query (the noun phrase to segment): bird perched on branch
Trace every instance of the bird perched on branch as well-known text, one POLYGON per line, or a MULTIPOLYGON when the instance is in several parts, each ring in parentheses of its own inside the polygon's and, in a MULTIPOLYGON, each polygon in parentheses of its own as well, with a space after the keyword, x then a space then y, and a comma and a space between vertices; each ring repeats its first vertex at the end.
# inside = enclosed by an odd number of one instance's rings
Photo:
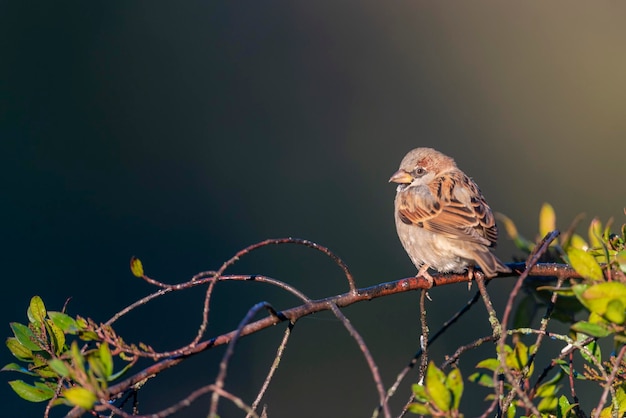
POLYGON ((469 267, 471 280, 474 264, 478 264, 486 277, 495 277, 497 272, 511 272, 490 250, 495 247, 498 233, 493 214, 476 183, 457 167, 453 159, 431 148, 417 148, 410 151, 401 161, 399 169, 390 178, 390 182, 398 183, 395 201, 395 221, 398 235, 403 246, 412 261, 419 270, 417 275, 427 278, 432 286, 433 280, 427 271, 429 267, 439 272, 451 272, 460 273, 469 267))

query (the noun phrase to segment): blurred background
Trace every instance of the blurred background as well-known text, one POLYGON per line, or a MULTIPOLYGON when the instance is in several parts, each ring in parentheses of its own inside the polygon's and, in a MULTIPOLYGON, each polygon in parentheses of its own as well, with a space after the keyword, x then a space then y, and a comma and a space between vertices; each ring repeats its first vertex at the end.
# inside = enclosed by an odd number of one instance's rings
MULTIPOLYGON (((510 215, 525 236, 535 238, 539 205, 552 202, 562 229, 580 212, 588 214, 581 232, 593 216, 624 222, 623 168, 626 149, 626 4, 619 2, 408 2, 346 1, 221 3, 201 1, 174 3, 161 1, 38 3, 0 2, 0 111, 3 290, 0 294, 0 317, 6 338, 11 335, 9 321, 25 322, 28 303, 33 294, 41 295, 50 310, 60 310, 69 297, 68 313, 105 321, 122 308, 155 290, 129 273, 128 261, 134 254, 142 259, 148 275, 168 283, 184 281, 199 271, 216 269, 239 249, 266 238, 290 236, 310 239, 328 247, 345 260, 361 287, 410 276, 416 272, 397 239, 392 214, 395 185, 386 183, 408 149, 428 145, 454 157, 461 168, 476 180, 493 209, 510 215)), ((370 416, 377 398, 371 375, 357 346, 337 320, 327 314, 300 320, 265 400, 270 417, 370 416)), ((388 387, 417 349, 419 333, 417 292, 351 306, 344 311, 366 339, 388 387)), ((164 297, 120 320, 117 329, 129 343, 142 341, 159 350, 174 349, 194 338, 202 309, 203 290, 195 289, 164 297)), ((241 260, 229 272, 265 274, 290 283, 314 299, 347 291, 341 272, 322 254, 301 247, 279 246, 260 250, 241 260)), ((214 380, 224 350, 218 347, 147 383, 139 397, 142 413, 155 412, 214 380)), ((240 341, 225 387, 251 404, 270 366, 284 327, 278 326, 240 341)), ((264 299, 280 310, 297 305, 298 300, 259 283, 222 283, 216 289, 208 336, 233 329, 253 304, 264 299)), ((490 332, 484 308, 480 305, 432 348, 431 357, 438 363, 458 347, 490 332)), ((431 290, 430 327, 433 332, 472 295, 464 284, 431 290)), ((4 372, 0 390, 4 416, 43 416, 43 406, 20 401, 5 382, 22 377, 4 372)), ((487 391, 468 383, 462 405, 467 417, 484 411, 487 391)), ((469 376, 478 360, 493 354, 489 347, 461 358, 462 374, 469 376)), ((507 279, 489 286, 500 314, 511 284, 507 279)), ((203 397, 177 416, 206 416, 210 398, 203 397)), ((508 262, 518 253, 502 233, 497 255, 508 262)), ((413 373, 391 406, 396 415, 407 399, 413 373)), ((244 416, 224 400, 221 416, 244 416)), ((14 360, 6 348, 0 350, 2 365, 14 360)))

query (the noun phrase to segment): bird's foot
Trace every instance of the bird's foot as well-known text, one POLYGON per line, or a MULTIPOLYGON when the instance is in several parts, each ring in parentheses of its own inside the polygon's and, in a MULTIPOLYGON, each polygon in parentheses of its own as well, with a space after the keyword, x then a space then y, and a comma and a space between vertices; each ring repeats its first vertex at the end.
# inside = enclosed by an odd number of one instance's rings
POLYGON ((425 264, 423 265, 422 265, 417 274, 416 277, 420 277, 420 276, 424 278, 428 281, 428 289, 432 288, 434 284, 434 280, 432 276, 428 273, 428 270, 429 266, 425 264))
POLYGON ((468 291, 471 290, 473 278, 474 278, 474 266, 471 266, 471 264, 468 268, 468 280, 469 278, 468 285, 468 291))

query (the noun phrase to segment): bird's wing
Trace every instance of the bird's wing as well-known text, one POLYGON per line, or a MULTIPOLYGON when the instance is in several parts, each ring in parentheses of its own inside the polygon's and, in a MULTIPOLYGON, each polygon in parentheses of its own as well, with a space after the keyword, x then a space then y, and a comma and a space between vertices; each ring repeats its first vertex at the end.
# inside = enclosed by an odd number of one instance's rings
POLYGON ((488 246, 494 246, 497 239, 497 229, 493 215, 476 184, 462 173, 454 171, 438 177, 426 187, 409 187, 399 195, 398 208, 400 220, 407 224, 412 224, 454 239, 479 243, 488 246))

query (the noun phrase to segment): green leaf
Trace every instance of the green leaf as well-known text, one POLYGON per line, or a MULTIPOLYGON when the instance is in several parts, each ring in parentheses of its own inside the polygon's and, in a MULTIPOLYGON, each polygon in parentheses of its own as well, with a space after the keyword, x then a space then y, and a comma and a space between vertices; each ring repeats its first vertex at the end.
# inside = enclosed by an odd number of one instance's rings
POLYGON ((6 339, 6 344, 8 348, 14 356, 20 360, 25 361, 31 361, 33 357, 32 351, 27 348, 23 345, 15 338, 11 337, 6 339))
MULTIPOLYGON (((530 351, 533 346, 529 347, 520 341, 515 344, 514 350, 507 350, 506 359, 506 363, 509 368, 520 371, 524 368, 529 361, 530 351)), ((532 364, 527 375, 531 375, 533 371, 533 367, 532 364)))
POLYGON ((46 319, 44 322, 48 331, 54 352, 58 355, 64 350, 65 346, 65 342, 66 340, 65 335, 61 328, 60 328, 50 319, 46 319))
POLYGON ((98 341, 99 339, 97 334, 93 331, 79 331, 77 334, 80 339, 84 341, 98 341))
POLYGON ((45 379, 46 378, 57 378, 58 376, 56 372, 55 372, 49 367, 48 362, 49 361, 48 354, 42 355, 45 352, 38 352, 34 353, 32 370, 45 379))
POLYGON ((426 389, 430 399, 437 408, 441 411, 446 412, 450 410, 452 398, 451 393, 445 385, 445 376, 443 372, 435 366, 435 364, 431 361, 427 367, 425 383, 426 389))
POLYGON ((119 371, 113 374, 111 374, 108 380, 111 381, 113 381, 120 377, 132 368, 133 364, 131 363, 130 363, 125 366, 119 371))
MULTIPOLYGON (((616 398, 618 406, 617 416, 624 417, 626 413, 626 394, 623 387, 621 385, 616 391, 616 398)), ((600 418, 608 418, 613 417, 613 406, 612 404, 602 410, 600 414, 600 418)))
POLYGON ((605 337, 612 334, 613 332, 607 325, 603 324, 594 324, 584 321, 579 321, 571 326, 571 330, 585 334, 589 336, 598 338, 605 337))
POLYGON ((87 357, 87 359, 90 369, 101 383, 107 381, 107 377, 102 362, 97 355, 92 354, 87 357))
POLYGON ((42 347, 38 344, 35 336, 30 328, 22 324, 15 322, 11 322, 10 326, 14 334, 16 339, 26 348, 32 351, 42 350, 42 347))
MULTIPOLYGON (((585 307, 591 312, 599 315, 612 322, 614 322, 606 316, 611 302, 611 311, 609 314, 613 318, 618 320, 623 318, 624 312, 615 312, 616 309, 619 310, 619 306, 626 306, 626 285, 619 282, 604 282, 592 286, 576 285, 573 288, 576 296, 585 307)), ((623 321, 618 323, 620 325, 623 321)))
POLYGON ((587 250, 589 247, 588 243, 579 235, 577 234, 573 234, 570 239, 570 246, 577 248, 581 250, 587 250))
POLYGON ((472 382, 476 383, 482 386, 492 388, 494 387, 493 380, 493 373, 476 372, 468 377, 468 380, 472 382))
POLYGON ((497 359, 493 358, 489 358, 479 362, 479 363, 474 367, 479 368, 487 369, 491 371, 495 371, 500 368, 500 363, 497 359))
POLYGON ((429 399, 424 386, 416 383, 412 385, 412 391, 415 397, 415 399, 423 403, 427 403, 429 399))
POLYGON ((540 286, 535 289, 538 291, 546 291, 552 293, 556 293, 561 296, 567 297, 571 297, 574 296, 574 292, 573 292, 572 288, 565 287, 559 288, 555 286, 540 286))
POLYGON ((140 278, 144 276, 144 271, 142 263, 139 259, 133 256, 131 259, 130 264, 131 271, 134 276, 140 278))
POLYGON ((608 302, 605 314, 606 319, 611 322, 620 325, 624 323, 626 319, 626 308, 624 304, 621 300, 617 299, 613 299, 608 302))
POLYGON ((537 407, 540 412, 550 412, 556 410, 558 403, 558 401, 556 397, 544 397, 539 403, 537 407))
MULTIPOLYGON (((593 341, 588 344, 585 347, 588 349, 598 362, 602 362, 602 357, 600 345, 595 341, 593 341)), ((582 333, 576 333, 576 341, 581 342, 589 337, 582 333)), ((581 350, 579 351, 581 355, 588 363, 593 363, 593 360, 587 355, 585 351, 581 350)))
POLYGON ((601 222, 598 218, 594 218, 591 222, 588 231, 588 235, 591 247, 594 248, 601 248, 603 245, 601 241, 601 238, 603 234, 602 226, 601 222))
POLYGON ((567 254, 568 262, 572 267, 577 272, 584 278, 596 281, 603 281, 604 278, 601 267, 592 255, 577 248, 571 247, 567 249, 567 254))
POLYGON ((113 359, 108 345, 105 341, 105 343, 101 344, 98 351, 99 352, 99 356, 103 366, 103 370, 108 381, 111 376, 113 372, 113 359))
POLYGON ((555 396, 557 391, 558 391, 558 385, 549 383, 547 384, 543 384, 538 387, 536 394, 537 397, 542 397, 542 398, 555 396))
POLYGON ((12 363, 5 365, 0 371, 8 371, 17 372, 31 376, 37 376, 37 374, 32 372, 16 363, 12 363))
MULTIPOLYGON (((544 237, 548 234, 556 229, 556 217, 554 209, 549 203, 544 203, 540 209, 539 222, 539 232, 540 238, 544 237)), ((551 245, 555 244, 554 240, 551 245)))
POLYGON ((73 341, 71 345, 70 352, 71 353, 72 365, 76 368, 81 371, 85 370, 84 366, 84 362, 85 360, 83 355, 78 347, 77 341, 73 341))
POLYGON ((16 380, 8 382, 12 389, 22 398, 28 401, 33 402, 42 402, 51 399, 54 395, 54 390, 47 387, 38 387, 32 386, 28 384, 21 380, 16 380))
POLYGON ((63 377, 69 377, 70 375, 70 370, 65 362, 59 359, 51 359, 48 364, 50 368, 60 376, 63 377))
POLYGON ((514 403, 511 403, 507 411, 507 418, 515 418, 516 414, 516 408, 514 403))
POLYGON ((408 407, 408 411, 415 414, 427 416, 431 415, 430 411, 427 405, 426 404, 416 403, 411 403, 408 407))
POLYGON ((66 314, 61 312, 53 311, 49 311, 48 315, 55 325, 61 329, 64 333, 68 333, 75 334, 78 328, 76 321, 73 318, 66 314))
POLYGON ((622 250, 617 253, 615 257, 616 260, 619 265, 619 267, 622 272, 626 273, 626 250, 622 250))
POLYGON ((576 404, 572 405, 570 404, 568 399, 563 395, 561 395, 558 400, 558 403, 556 412, 557 418, 564 418, 568 417, 570 412, 576 405, 576 404))
POLYGON ((450 390, 453 396, 452 410, 458 410, 463 392, 464 388, 464 384, 462 376, 460 371, 458 368, 454 368, 448 375, 445 383, 446 387, 450 390))
POLYGON ((97 399, 97 397, 87 389, 80 387, 74 387, 64 390, 62 394, 71 404, 80 407, 86 410, 91 410, 93 407, 97 399))
POLYGON ((38 296, 32 296, 29 307, 30 316, 36 321, 32 322, 42 322, 46 316, 46 309, 42 299, 38 296))

